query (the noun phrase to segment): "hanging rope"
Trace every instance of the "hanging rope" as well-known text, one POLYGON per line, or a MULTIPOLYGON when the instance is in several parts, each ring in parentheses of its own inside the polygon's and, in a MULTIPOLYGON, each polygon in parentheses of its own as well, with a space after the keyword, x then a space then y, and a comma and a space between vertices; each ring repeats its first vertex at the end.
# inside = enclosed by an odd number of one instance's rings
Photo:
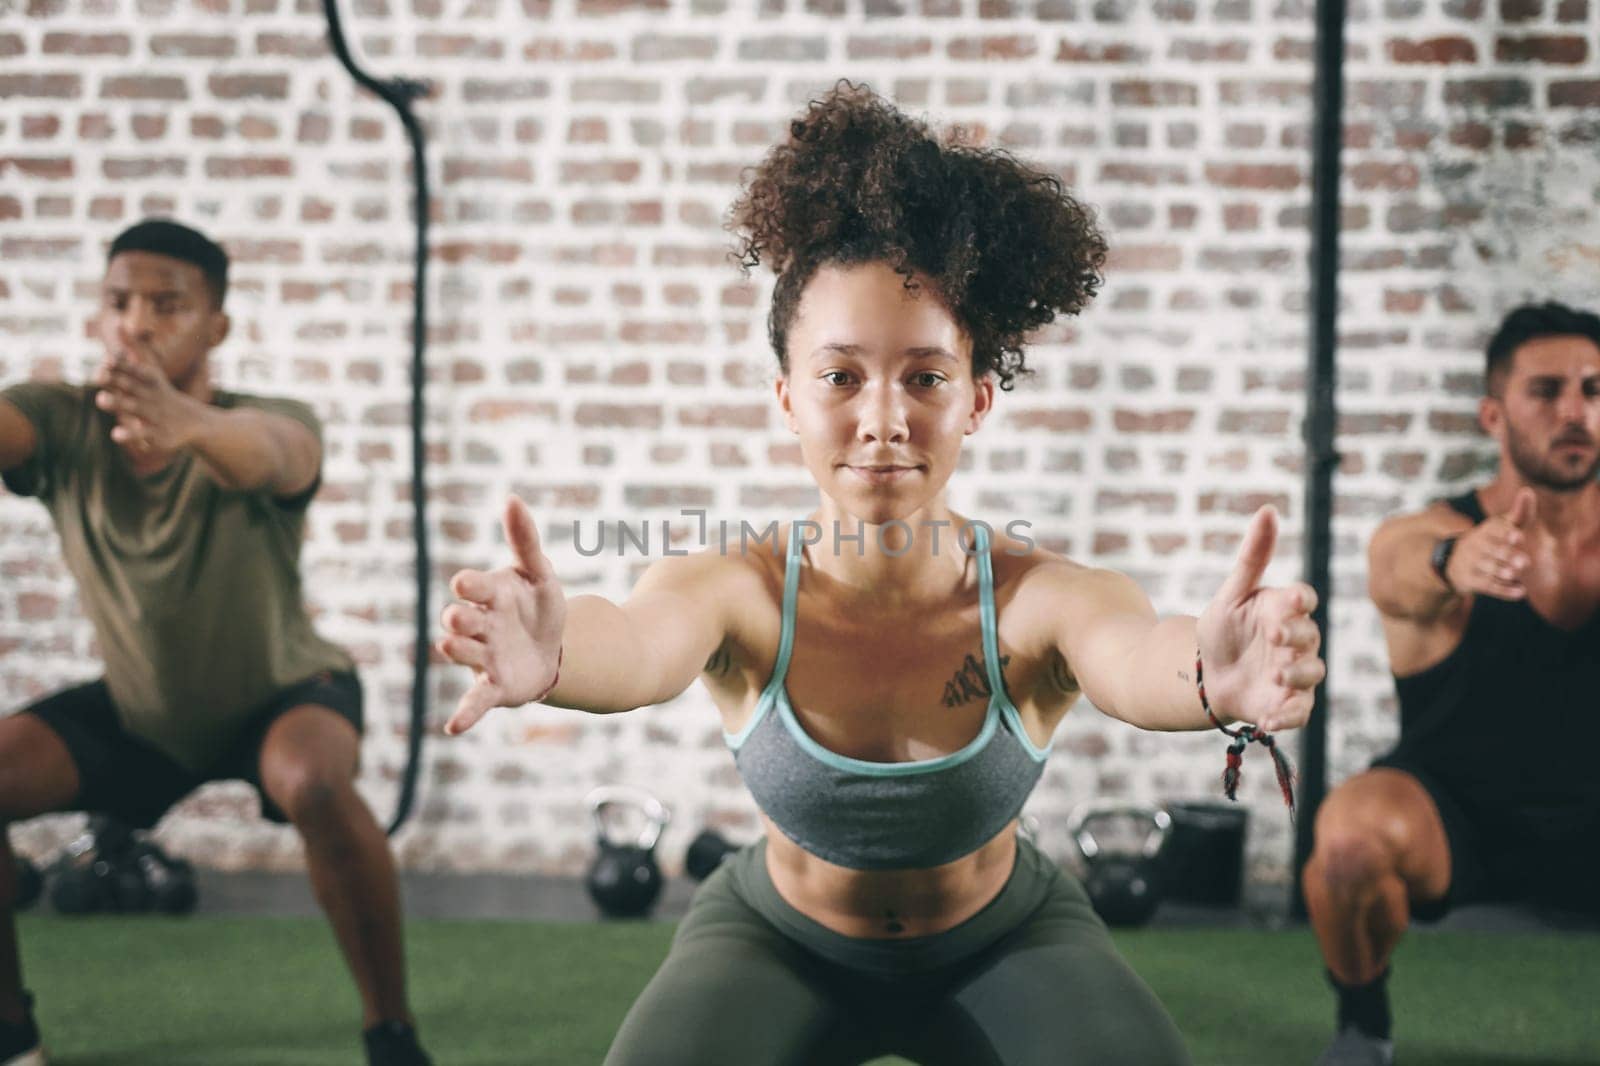
POLYGON ((431 572, 426 515, 424 424, 425 353, 427 337, 426 302, 426 278, 430 201, 423 129, 411 109, 412 102, 428 93, 429 85, 424 81, 400 78, 381 81, 363 70, 352 56, 343 31, 336 0, 323 0, 330 40, 335 55, 357 83, 387 102, 396 112, 411 144, 415 223, 411 382, 412 479, 413 535, 415 545, 416 625, 412 695, 407 754, 396 810, 387 830, 391 835, 405 823, 414 805, 427 712, 427 684, 430 649, 429 630, 429 585, 431 572))

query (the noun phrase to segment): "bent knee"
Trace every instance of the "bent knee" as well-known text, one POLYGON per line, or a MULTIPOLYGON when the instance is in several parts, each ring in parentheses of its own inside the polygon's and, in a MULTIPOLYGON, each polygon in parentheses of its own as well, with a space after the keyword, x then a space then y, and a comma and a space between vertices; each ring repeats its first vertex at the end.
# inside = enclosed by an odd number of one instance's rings
POLYGON ((1307 876, 1318 879, 1331 890, 1345 891, 1371 885, 1398 872, 1398 863, 1393 849, 1373 833, 1358 826, 1340 825, 1326 830, 1319 824, 1312 855, 1307 868, 1307 876))
POLYGON ((341 807, 353 791, 353 783, 341 775, 319 768, 298 766, 283 768, 263 774, 263 787, 269 797, 296 826, 325 823, 337 818, 341 807))
POLYGON ((1416 832, 1408 816, 1373 796, 1335 792, 1317 815, 1313 851, 1306 873, 1335 889, 1366 885, 1398 872, 1402 855, 1415 845, 1416 832))

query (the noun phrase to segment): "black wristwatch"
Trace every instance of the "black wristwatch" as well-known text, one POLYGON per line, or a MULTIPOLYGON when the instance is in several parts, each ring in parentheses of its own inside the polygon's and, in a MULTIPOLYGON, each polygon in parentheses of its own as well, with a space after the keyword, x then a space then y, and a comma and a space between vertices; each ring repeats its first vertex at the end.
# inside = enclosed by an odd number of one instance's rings
POLYGON ((1454 586, 1447 575, 1447 567, 1458 539, 1455 535, 1438 539, 1430 555, 1430 565, 1438 577, 1450 591, 1455 592, 1454 586))

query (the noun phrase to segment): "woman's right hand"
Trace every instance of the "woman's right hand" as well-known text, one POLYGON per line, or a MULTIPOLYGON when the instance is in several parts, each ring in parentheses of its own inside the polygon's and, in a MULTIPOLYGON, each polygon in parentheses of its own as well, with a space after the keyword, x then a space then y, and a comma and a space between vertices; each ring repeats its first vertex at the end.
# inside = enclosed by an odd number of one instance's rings
POLYGON ((548 695, 558 673, 566 611, 565 598, 550 562, 541 549, 534 522, 524 502, 514 496, 508 499, 503 516, 503 526, 514 557, 514 565, 492 571, 462 570, 451 579, 451 590, 459 600, 445 608, 441 619, 446 634, 435 646, 447 659, 473 669, 474 683, 461 698, 444 731, 455 736, 473 726, 493 707, 516 707, 548 695))

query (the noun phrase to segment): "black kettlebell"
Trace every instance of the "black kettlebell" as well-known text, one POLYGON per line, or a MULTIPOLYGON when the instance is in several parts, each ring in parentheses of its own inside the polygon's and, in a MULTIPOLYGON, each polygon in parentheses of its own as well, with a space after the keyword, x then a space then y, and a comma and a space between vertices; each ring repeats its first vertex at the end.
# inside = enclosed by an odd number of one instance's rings
POLYGON ((696 881, 703 881, 713 873, 727 857, 738 850, 738 846, 731 843, 714 829, 706 828, 691 841, 685 856, 685 872, 696 881))
POLYGON ((43 879, 39 868, 27 858, 15 855, 14 871, 16 890, 16 909, 21 910, 30 907, 38 900, 43 890, 43 879))
POLYGON ((670 816, 666 807, 644 789, 628 786, 614 785, 595 788, 586 798, 596 825, 599 852, 588 872, 585 883, 587 891, 604 916, 611 918, 643 917, 654 905, 663 887, 663 878, 654 855, 654 849, 670 816), (606 820, 609 808, 630 808, 643 816, 647 823, 634 844, 619 844, 611 839, 606 820))
POLYGON ((1082 860, 1084 871, 1083 883, 1094 909, 1108 925, 1124 927, 1140 926, 1150 919, 1161 900, 1160 856, 1171 827, 1171 818, 1164 809, 1127 804, 1091 803, 1076 809, 1069 823, 1069 832, 1082 860))
POLYGON ((198 901, 198 892, 193 867, 185 860, 172 858, 153 842, 143 839, 134 845, 129 854, 130 865, 137 871, 147 899, 147 906, 170 915, 183 915, 194 911, 198 901))
POLYGON ((108 816, 97 815, 90 818, 86 831, 67 845, 63 853, 45 873, 51 903, 59 913, 74 915, 141 909, 145 901, 144 885, 136 870, 124 862, 132 844, 131 829, 108 816))

